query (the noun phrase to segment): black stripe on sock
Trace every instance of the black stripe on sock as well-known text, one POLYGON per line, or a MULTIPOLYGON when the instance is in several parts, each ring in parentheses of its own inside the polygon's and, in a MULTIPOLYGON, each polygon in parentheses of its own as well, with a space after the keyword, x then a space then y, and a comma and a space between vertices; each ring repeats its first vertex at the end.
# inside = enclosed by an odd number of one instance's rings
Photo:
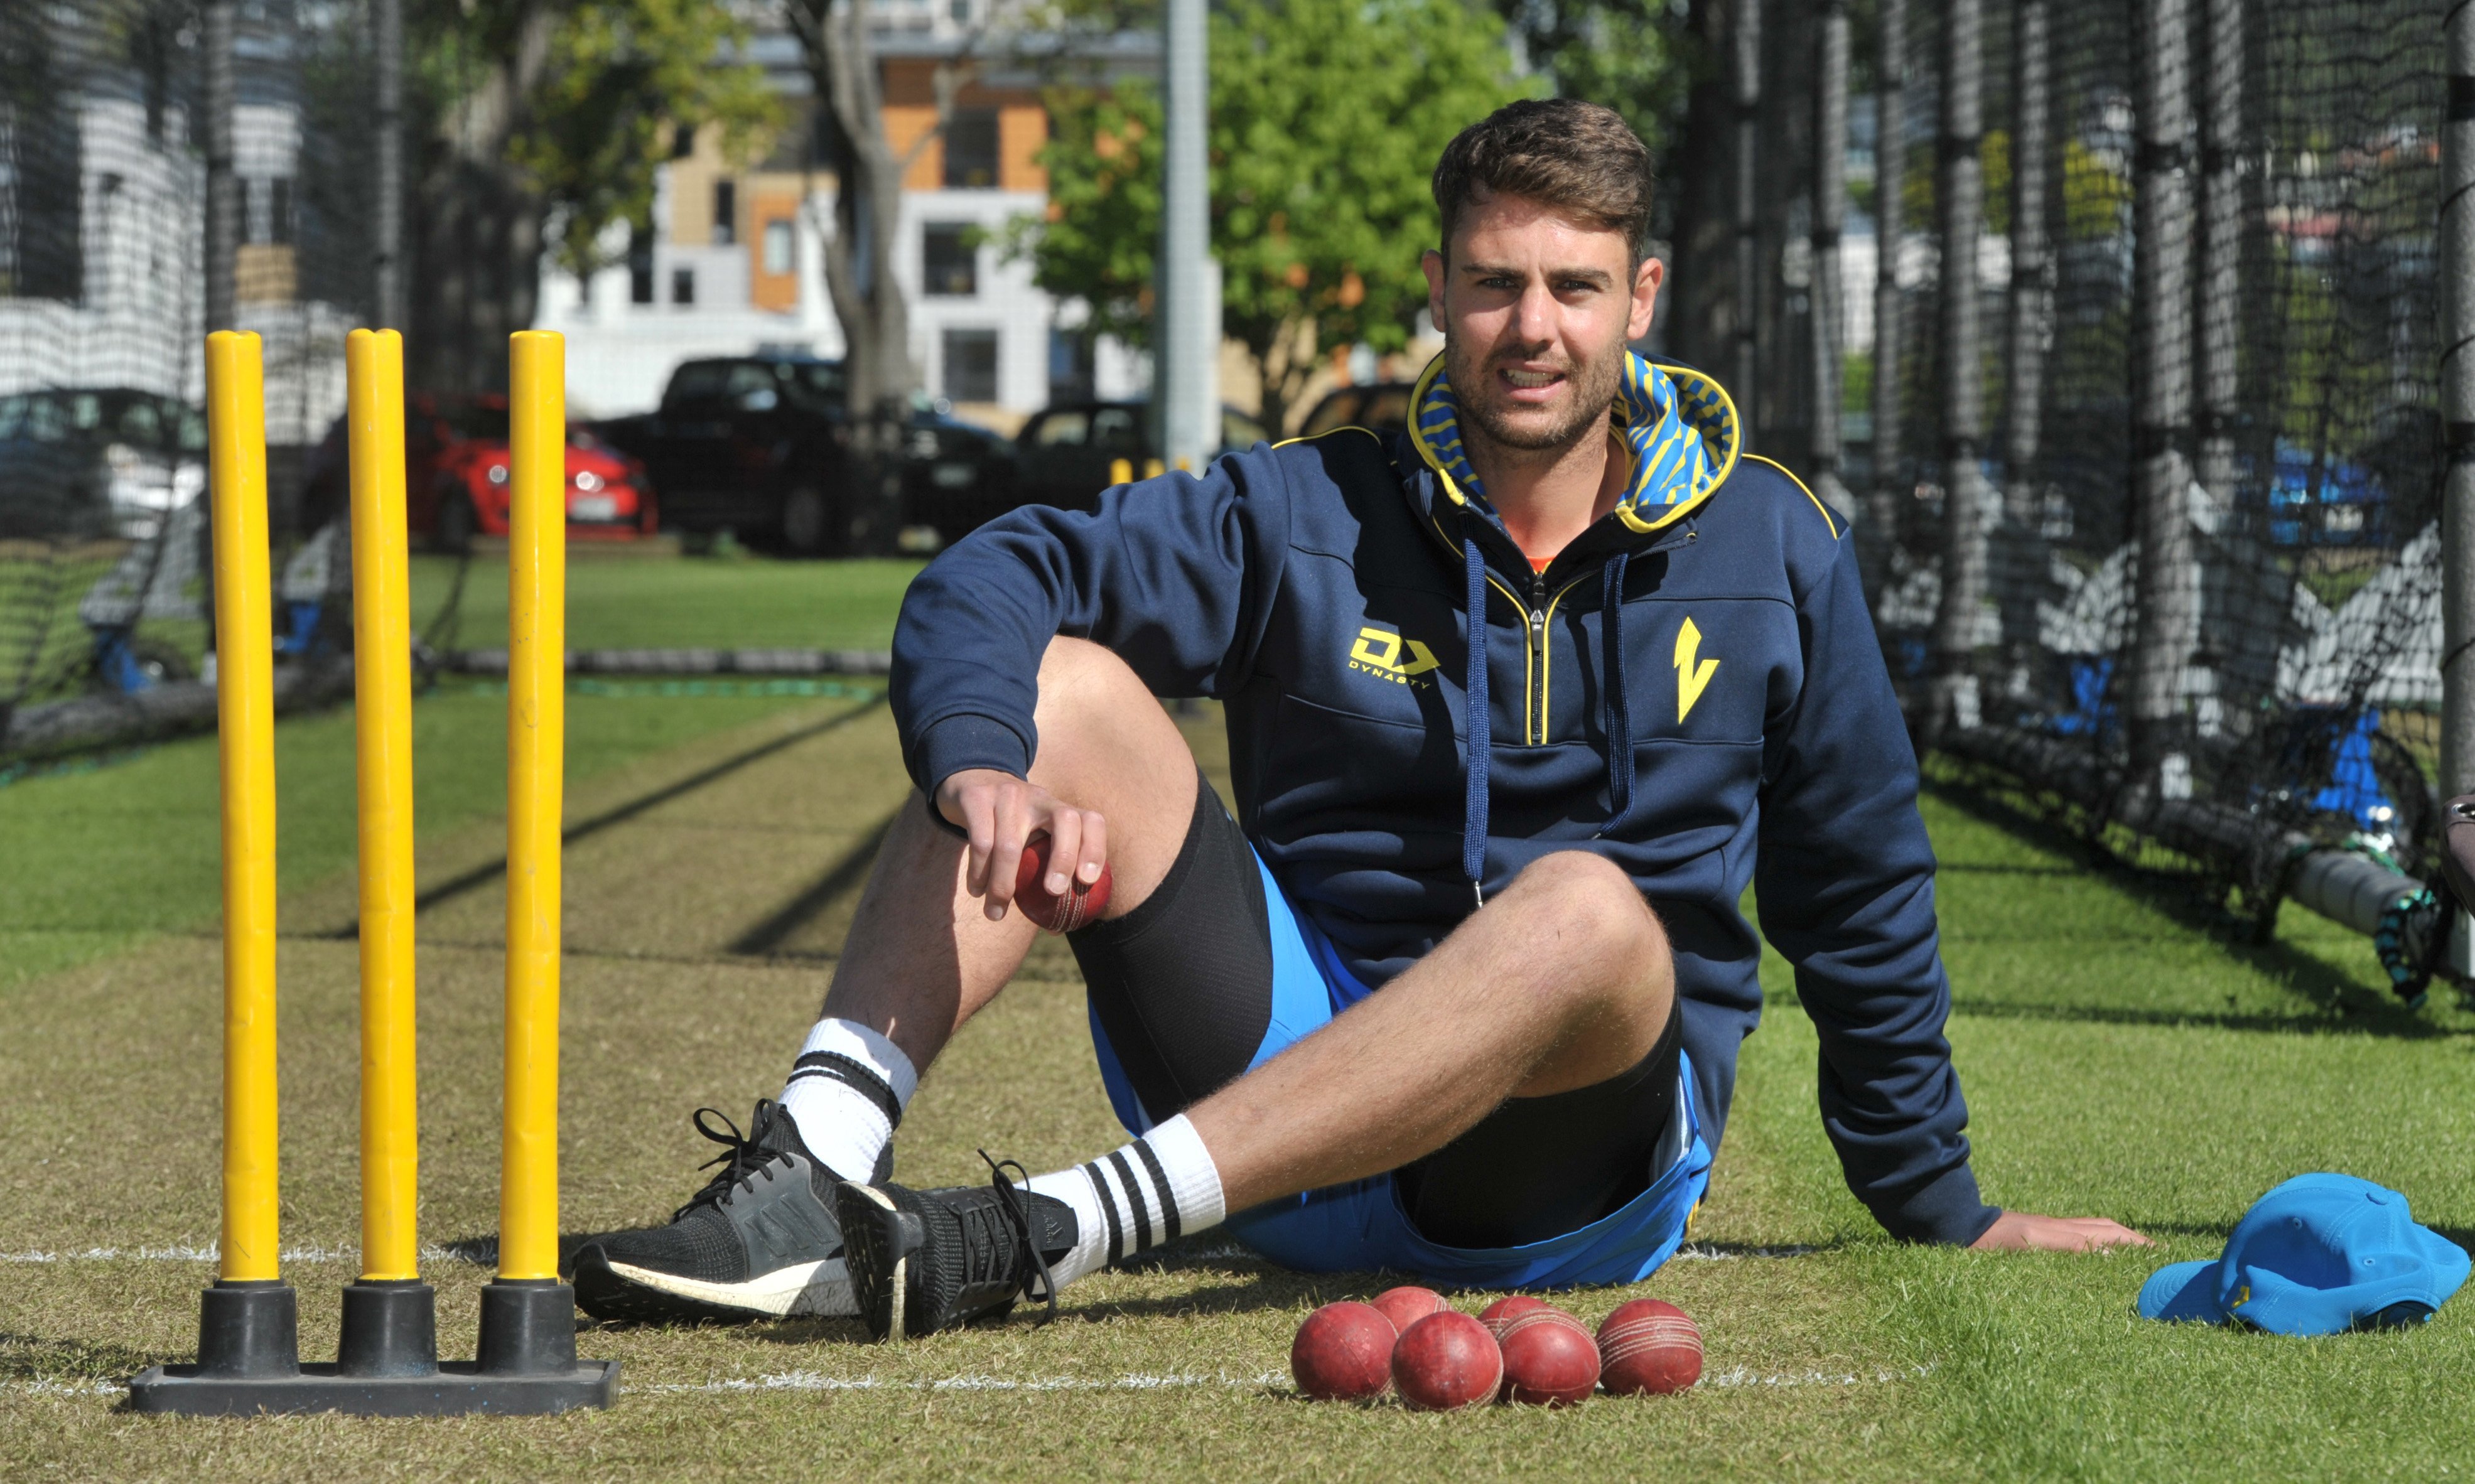
POLYGON ((1146 1139, 1139 1138, 1132 1142, 1159 1191, 1164 1218, 1164 1242, 1175 1241, 1180 1233, 1180 1217, 1179 1208, 1164 1167, 1146 1139))
POLYGON ((1122 1150, 1110 1154, 1109 1158, 1120 1177, 1130 1199, 1138 1238, 1137 1252, 1147 1250, 1152 1246, 1151 1228, 1147 1205, 1134 1178, 1131 1166, 1122 1150))
POLYGON ((809 1077, 823 1078, 841 1082, 867 1097, 884 1112, 891 1126, 898 1128, 904 1109, 884 1077, 845 1053, 812 1052, 797 1058, 790 1082, 809 1077))
POLYGON ((1106 1177, 1095 1160, 1082 1167, 1096 1193, 1105 1215, 1109 1235, 1111 1263, 1121 1260, 1124 1255, 1123 1231, 1115 1198, 1106 1177))

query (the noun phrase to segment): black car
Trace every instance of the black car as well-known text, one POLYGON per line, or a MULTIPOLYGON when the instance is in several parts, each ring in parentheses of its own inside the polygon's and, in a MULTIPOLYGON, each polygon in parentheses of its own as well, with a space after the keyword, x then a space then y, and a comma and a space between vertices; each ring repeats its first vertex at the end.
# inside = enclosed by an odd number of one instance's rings
MULTIPOLYGON (((1025 424, 1016 439, 1016 466, 1020 503, 1090 509, 1102 490, 1122 479, 1146 475, 1160 456, 1149 433, 1148 405, 1142 401, 1063 402, 1038 413, 1025 424)), ((1266 438, 1264 428, 1241 411, 1222 408, 1221 447, 1241 450, 1266 438)))
MULTIPOLYGON (((855 477, 842 363, 804 356, 755 355, 690 360, 674 369, 657 412, 597 423, 599 436, 646 463, 658 495, 663 527, 691 532, 731 531, 768 536, 796 554, 841 554, 866 545, 873 502, 855 477)), ((934 529, 938 543, 950 542, 1011 503, 1012 449, 999 434, 949 417, 935 403, 922 401, 907 417, 901 457, 903 527, 934 529)))
POLYGON ((198 497, 206 482, 206 425, 203 410, 179 400, 124 387, 70 387, 35 390, 0 397, 0 539, 152 539, 171 511, 198 497))

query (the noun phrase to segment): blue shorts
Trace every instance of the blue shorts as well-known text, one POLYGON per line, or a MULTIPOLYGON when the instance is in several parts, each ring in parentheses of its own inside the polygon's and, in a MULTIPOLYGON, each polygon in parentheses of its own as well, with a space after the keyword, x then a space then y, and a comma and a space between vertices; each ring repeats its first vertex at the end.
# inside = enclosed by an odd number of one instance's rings
MULTIPOLYGON (((1612 1212, 1573 1231, 1516 1247, 1483 1249, 1447 1246, 1427 1239, 1410 1224, 1391 1174, 1311 1191, 1229 1216, 1226 1229, 1247 1247, 1283 1267, 1301 1272, 1389 1271, 1454 1287, 1516 1288, 1630 1283, 1651 1275, 1675 1253, 1706 1188, 1712 1155, 1701 1133, 1689 1059, 1681 1060, 1675 1127, 1660 1146, 1662 1167, 1644 1191, 1612 1212)), ((1269 1024, 1249 1066, 1259 1065, 1321 1027, 1370 991, 1346 972, 1327 939, 1289 902, 1257 854, 1268 912, 1272 967, 1272 1007, 1269 1024)), ((1094 1010, 1090 1022, 1097 1058, 1114 1109, 1130 1133, 1140 1134, 1152 1126, 1094 1010)))

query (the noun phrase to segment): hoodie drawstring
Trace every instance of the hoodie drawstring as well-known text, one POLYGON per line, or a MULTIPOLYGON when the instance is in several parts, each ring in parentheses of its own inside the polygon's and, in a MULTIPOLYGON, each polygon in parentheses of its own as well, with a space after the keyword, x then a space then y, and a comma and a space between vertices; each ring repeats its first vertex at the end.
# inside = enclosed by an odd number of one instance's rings
MULTIPOLYGON (((1484 562, 1476 540, 1464 538, 1463 549, 1467 586, 1467 644, 1466 698, 1467 776, 1462 864, 1477 907, 1483 907, 1489 818, 1489 764, 1491 753, 1484 562)), ((1625 673, 1621 605, 1630 553, 1616 552, 1604 567, 1601 614, 1604 646, 1601 717, 1607 742, 1607 780, 1611 813, 1596 835, 1601 839, 1617 833, 1630 816, 1636 779, 1625 673)))
POLYGON ((1626 688, 1621 617, 1623 595, 1629 553, 1618 551, 1603 569, 1603 594, 1601 613, 1605 658, 1603 665, 1603 720, 1607 745, 1607 773, 1611 814, 1598 834, 1602 839, 1617 832, 1630 814, 1634 784, 1634 758, 1626 688))
POLYGON ((1467 635, 1466 709, 1467 778, 1462 868, 1471 885, 1475 906, 1483 907, 1489 808, 1488 774, 1491 756, 1490 711, 1488 693, 1486 608, 1484 562, 1475 539, 1463 539, 1467 591, 1466 624, 1467 635))

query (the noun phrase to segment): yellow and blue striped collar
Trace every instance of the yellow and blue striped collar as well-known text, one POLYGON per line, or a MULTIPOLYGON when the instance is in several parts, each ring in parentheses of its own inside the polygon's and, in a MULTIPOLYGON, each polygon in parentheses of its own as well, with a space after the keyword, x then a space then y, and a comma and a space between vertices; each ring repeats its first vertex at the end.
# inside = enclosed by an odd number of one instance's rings
MULTIPOLYGON (((1630 529, 1646 534, 1675 522, 1708 497, 1731 473, 1741 449, 1740 425, 1732 401, 1715 380, 1688 367, 1655 365, 1629 352, 1611 418, 1632 452, 1631 482, 1615 512, 1630 529)), ((1458 408, 1439 353, 1422 375, 1412 398, 1411 438, 1422 454, 1442 478, 1446 494, 1454 502, 1487 508, 1484 495, 1465 454, 1458 430, 1458 408)))

